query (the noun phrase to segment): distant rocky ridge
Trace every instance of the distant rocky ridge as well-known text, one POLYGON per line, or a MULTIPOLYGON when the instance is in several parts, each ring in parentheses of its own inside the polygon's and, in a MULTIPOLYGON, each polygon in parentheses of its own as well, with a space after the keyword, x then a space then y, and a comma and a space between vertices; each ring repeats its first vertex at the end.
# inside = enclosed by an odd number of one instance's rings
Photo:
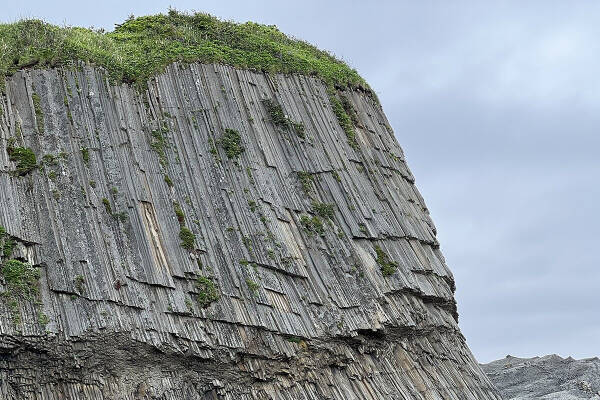
POLYGON ((525 358, 519 358, 510 356, 481 366, 491 380, 500 391, 505 400, 523 400, 530 399, 563 400, 600 399, 600 359, 596 357, 586 359, 576 360, 571 357, 563 358, 557 355, 548 355, 543 357, 525 358))

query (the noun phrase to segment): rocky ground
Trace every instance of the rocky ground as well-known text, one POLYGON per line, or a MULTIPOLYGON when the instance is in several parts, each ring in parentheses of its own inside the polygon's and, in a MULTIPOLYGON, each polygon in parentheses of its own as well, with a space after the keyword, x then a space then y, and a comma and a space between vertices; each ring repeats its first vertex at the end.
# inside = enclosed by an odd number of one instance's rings
POLYGON ((504 399, 509 400, 541 399, 556 400, 600 399, 600 358, 594 358, 576 360, 570 357, 564 358, 557 355, 548 355, 543 357, 525 358, 520 358, 509 356, 503 359, 481 365, 490 379, 500 391, 504 399))

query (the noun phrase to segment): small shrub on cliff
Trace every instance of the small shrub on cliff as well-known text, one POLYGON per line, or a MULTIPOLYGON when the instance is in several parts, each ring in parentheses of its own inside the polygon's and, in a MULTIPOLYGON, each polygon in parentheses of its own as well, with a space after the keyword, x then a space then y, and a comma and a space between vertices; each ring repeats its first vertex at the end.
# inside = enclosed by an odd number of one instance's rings
POLYGON ((388 256, 379 245, 375 245, 374 249, 376 253, 376 261, 379 266, 381 271, 384 276, 389 276, 393 274, 397 269, 399 265, 395 262, 391 261, 388 256))
POLYGON ((312 174, 308 172, 302 171, 298 171, 297 174, 298 179, 305 194, 308 196, 312 194, 314 188, 313 186, 314 180, 312 174))
POLYGON ((286 129, 290 128, 301 138, 305 138, 305 128, 303 122, 296 122, 287 117, 282 108, 275 100, 269 99, 265 99, 263 103, 274 125, 282 129, 286 129))
POLYGON ((6 232, 5 228, 2 226, 0 226, 0 251, 2 258, 7 259, 11 257, 14 247, 16 243, 6 232))
POLYGON ((312 202, 312 211, 316 214, 322 218, 329 219, 333 219, 334 215, 334 205, 329 203, 312 202))
POLYGON ((199 304, 202 308, 206 308, 213 302, 218 300, 220 296, 217 288, 213 281, 209 278, 201 276, 196 279, 195 287, 198 292, 197 296, 197 300, 199 304))
POLYGON ((181 240, 181 246, 186 249, 189 250, 193 250, 195 245, 195 236, 191 230, 184 226, 182 226, 180 230, 179 236, 181 240))
POLYGON ((2 276, 11 296, 15 297, 23 297, 27 299, 32 299, 38 292, 38 281, 40 276, 39 269, 30 264, 19 261, 19 260, 12 259, 7 261, 2 265, 1 272, 2 276))
POLYGON ((349 145, 354 149, 358 151, 358 144, 356 136, 356 133, 352 119, 344 107, 344 104, 338 98, 335 90, 331 88, 328 92, 330 104, 331 104, 333 111, 337 118, 339 123, 346 135, 348 140, 349 145))
POLYGON ((238 131, 231 129, 225 129, 225 133, 220 140, 221 145, 225 151, 228 158, 231 159, 235 159, 239 157, 245 150, 241 143, 241 137, 238 131))
POLYGON ((22 147, 8 147, 7 150, 10 161, 16 162, 16 168, 15 173, 20 176, 25 175, 30 172, 37 167, 37 160, 34 152, 30 148, 22 147))
POLYGON ((321 219, 317 216, 311 217, 307 215, 302 215, 300 219, 301 223, 305 229, 310 235, 317 234, 322 236, 325 232, 323 223, 321 219))

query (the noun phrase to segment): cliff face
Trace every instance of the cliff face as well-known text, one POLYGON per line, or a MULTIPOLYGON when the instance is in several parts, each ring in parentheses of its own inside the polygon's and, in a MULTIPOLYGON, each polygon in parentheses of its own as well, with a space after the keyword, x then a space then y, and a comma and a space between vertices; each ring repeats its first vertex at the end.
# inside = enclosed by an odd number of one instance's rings
POLYGON ((333 94, 317 79, 296 75, 269 75, 216 65, 171 65, 141 93, 126 85, 111 86, 102 70, 81 64, 73 68, 21 71, 8 78, 0 106, 0 243, 4 246, 0 308, 0 399, 500 399, 469 351, 457 326, 453 279, 437 246, 435 229, 380 105, 357 90, 333 94))

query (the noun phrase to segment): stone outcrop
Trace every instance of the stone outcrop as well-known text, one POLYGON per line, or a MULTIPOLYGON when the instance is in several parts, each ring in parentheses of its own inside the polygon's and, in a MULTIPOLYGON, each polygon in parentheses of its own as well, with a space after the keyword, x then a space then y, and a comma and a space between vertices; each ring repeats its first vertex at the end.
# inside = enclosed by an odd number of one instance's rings
POLYGON ((595 358, 576 360, 570 357, 564 358, 557 355, 548 355, 543 357, 525 358, 519 358, 511 356, 482 365, 484 370, 492 381, 501 392, 504 399, 509 400, 531 400, 535 399, 554 400, 576 400, 591 399, 600 400, 600 359, 595 358))
POLYGON ((217 65, 171 65, 142 91, 126 85, 111 85, 102 69, 79 64, 70 68, 20 71, 8 78, 0 103, 0 225, 5 229, 3 262, 15 261, 15 276, 3 270, 0 305, 0 399, 25 399, 501 399, 467 347, 458 328, 453 279, 436 242, 434 226, 380 105, 364 92, 347 90, 336 94, 351 118, 356 138, 349 138, 337 118, 326 87, 319 79, 298 75, 272 75, 217 65))

